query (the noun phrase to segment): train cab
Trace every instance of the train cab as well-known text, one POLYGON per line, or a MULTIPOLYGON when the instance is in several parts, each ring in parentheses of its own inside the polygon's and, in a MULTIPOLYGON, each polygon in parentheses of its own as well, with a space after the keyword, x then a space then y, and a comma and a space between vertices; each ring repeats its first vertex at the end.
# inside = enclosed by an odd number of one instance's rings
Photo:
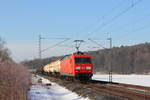
POLYGON ((93 74, 92 75, 93 70, 93 66, 92 62, 91 57, 90 55, 82 54, 75 54, 73 55, 74 59, 74 64, 75 78, 81 80, 87 80, 91 79, 91 78, 93 74))

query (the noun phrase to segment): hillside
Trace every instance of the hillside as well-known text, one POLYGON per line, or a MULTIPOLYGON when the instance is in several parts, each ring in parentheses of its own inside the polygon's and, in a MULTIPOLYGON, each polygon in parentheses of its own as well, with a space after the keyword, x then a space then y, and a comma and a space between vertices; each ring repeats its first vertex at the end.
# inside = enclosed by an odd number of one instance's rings
POLYGON ((133 46, 128 46, 114 47, 111 51, 109 50, 100 50, 92 52, 88 52, 92 55, 93 55, 93 62, 95 67, 93 68, 97 71, 95 72, 108 72, 110 69, 110 63, 112 67, 112 71, 116 73, 124 74, 139 73, 141 74, 148 73, 150 72, 150 43, 144 43, 146 44, 141 44, 133 46))
MULTIPOLYGON (((115 47, 110 50, 108 49, 101 50, 95 51, 90 51, 85 53, 90 54, 91 54, 93 59, 94 68, 94 72, 101 72, 108 73, 110 69, 110 64, 112 67, 112 69, 113 73, 126 74, 130 74, 134 73, 141 74, 145 74, 150 72, 150 43, 144 43, 146 44, 142 44, 131 46, 127 46, 115 47)), ((39 68, 39 67, 44 65, 59 58, 60 57, 49 57, 51 58, 46 58, 41 60, 37 59, 30 61, 24 61, 23 63, 26 65, 30 66, 30 68, 39 68)))

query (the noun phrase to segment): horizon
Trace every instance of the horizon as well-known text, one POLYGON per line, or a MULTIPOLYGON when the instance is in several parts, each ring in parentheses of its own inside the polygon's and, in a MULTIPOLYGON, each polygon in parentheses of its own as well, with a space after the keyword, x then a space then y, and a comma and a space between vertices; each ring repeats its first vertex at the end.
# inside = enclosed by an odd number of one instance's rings
MULTIPOLYGON (((141 43, 130 45, 123 45, 117 46, 113 46, 112 49, 115 48, 121 48, 122 46, 125 47, 129 47, 136 46, 143 45, 147 43, 150 44, 150 42, 143 42, 145 43, 141 43)), ((66 54, 56 55, 44 57, 40 58, 43 59, 45 59, 53 57, 58 57, 63 56, 70 55, 76 52, 75 50, 74 52, 68 53, 66 54)), ((26 61, 31 61, 36 59, 40 59, 39 57, 31 59, 26 59, 18 62, 16 63, 20 63, 26 61)), ((102 48, 104 49, 100 49, 89 51, 80 51, 83 52, 89 52, 102 50, 111 49, 109 48, 104 48, 106 49, 102 48)), ((10 52, 11 52, 11 51, 10 50, 10 52)), ((14 60, 14 59, 13 58, 13 60, 14 60)))

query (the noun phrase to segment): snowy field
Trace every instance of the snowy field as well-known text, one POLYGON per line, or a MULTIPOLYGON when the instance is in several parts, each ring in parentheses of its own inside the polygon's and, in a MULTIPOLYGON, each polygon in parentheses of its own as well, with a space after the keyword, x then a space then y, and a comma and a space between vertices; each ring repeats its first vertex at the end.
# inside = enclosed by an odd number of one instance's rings
POLYGON ((72 92, 68 90, 63 87, 60 86, 55 83, 53 83, 48 80, 41 77, 36 77, 38 78, 33 78, 33 83, 38 85, 33 85, 30 91, 29 92, 29 96, 30 100, 90 100, 87 98, 83 98, 72 92), (42 78, 42 84, 50 83, 53 85, 49 86, 44 86, 44 85, 42 86, 41 84, 37 84, 37 82, 39 78, 42 78))
MULTIPOLYGON (((130 84, 140 85, 145 86, 149 86, 150 88, 150 75, 113 75, 113 82, 125 83, 130 84)), ((109 75, 94 75, 92 78, 92 79, 97 80, 108 81, 109 79, 109 75)))
MULTIPOLYGON (((55 83, 51 82, 50 81, 39 76, 37 78, 33 77, 33 84, 34 84, 29 92, 29 96, 30 100, 90 100, 87 98, 83 98, 72 92, 68 90, 63 87, 62 87, 55 83), (41 77, 42 81, 42 84, 39 84, 38 81, 41 77), (51 86, 47 86, 44 84, 49 84, 49 83, 53 84, 51 86)), ((113 75, 113 82, 117 82, 131 84, 146 86, 149 86, 150 88, 150 75, 113 75)), ((92 78, 92 79, 97 80, 108 81, 109 76, 107 75, 94 75, 92 78)))

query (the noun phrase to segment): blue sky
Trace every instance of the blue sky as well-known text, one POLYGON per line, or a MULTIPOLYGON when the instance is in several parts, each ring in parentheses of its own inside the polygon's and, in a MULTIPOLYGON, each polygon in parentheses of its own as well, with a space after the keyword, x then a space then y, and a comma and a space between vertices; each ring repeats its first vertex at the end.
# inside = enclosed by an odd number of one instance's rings
MULTIPOLYGON (((142 0, 128 11, 112 21, 110 21, 112 18, 122 12, 133 4, 139 0, 0 0, 0 36, 7 42, 7 46, 11 51, 13 59, 18 62, 27 59, 33 59, 38 57, 38 35, 40 34, 44 37, 71 38, 71 40, 67 41, 62 45, 73 45, 73 39, 82 39, 87 40, 88 38, 97 39, 101 40, 95 40, 104 46, 108 48, 108 41, 105 39, 109 37, 104 33, 110 33, 113 39, 113 46, 128 45, 132 45, 146 42, 150 42, 150 10, 149 3, 150 5, 150 0, 142 0), (103 27, 103 24, 109 22, 109 24, 103 27)), ((43 57, 62 55, 74 52, 74 48, 67 47, 63 47, 59 46, 49 50, 43 53, 43 57)), ((46 48, 59 42, 63 40, 46 39, 42 41, 42 48, 46 48)), ((88 41, 83 44, 82 51, 91 50, 97 50, 92 48, 86 48, 86 46, 96 46, 96 45, 88 41)))

